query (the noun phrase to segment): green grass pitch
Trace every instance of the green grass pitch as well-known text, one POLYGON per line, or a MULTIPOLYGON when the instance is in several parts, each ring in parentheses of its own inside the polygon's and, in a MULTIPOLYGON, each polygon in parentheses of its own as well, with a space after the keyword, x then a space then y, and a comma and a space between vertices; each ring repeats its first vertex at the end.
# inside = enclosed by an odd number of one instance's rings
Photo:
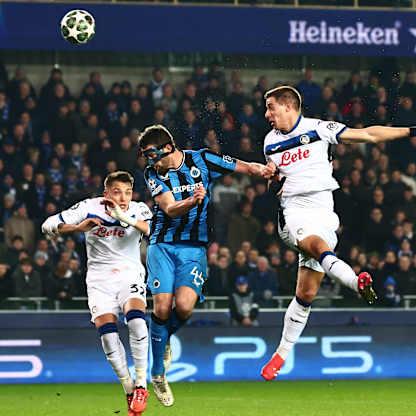
MULTIPOLYGON (((151 391, 148 409, 142 416, 156 415, 161 416, 246 416, 250 415, 269 416, 416 416, 416 380, 408 380, 372 381, 278 381, 270 383, 260 382, 172 383, 176 404, 171 408, 162 408, 151 391)), ((125 402, 121 387, 115 384, 65 384, 63 385, 0 385, 0 415, 33 416, 110 416, 127 414, 125 402)))

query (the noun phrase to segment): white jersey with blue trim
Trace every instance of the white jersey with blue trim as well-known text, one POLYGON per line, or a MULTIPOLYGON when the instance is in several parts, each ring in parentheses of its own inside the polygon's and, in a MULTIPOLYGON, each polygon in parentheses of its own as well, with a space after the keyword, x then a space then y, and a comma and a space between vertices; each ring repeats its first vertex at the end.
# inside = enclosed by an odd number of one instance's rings
POLYGON ((266 136, 264 142, 264 152, 266 159, 275 162, 281 176, 286 176, 286 181, 283 186, 282 201, 283 208, 285 205, 285 199, 297 195, 303 195, 323 191, 332 191, 340 187, 332 175, 333 171, 330 154, 330 145, 339 143, 338 136, 347 128, 344 124, 332 121, 328 121, 300 116, 291 132, 284 132, 277 130, 270 131, 266 136))
MULTIPOLYGON (((140 259, 140 245, 142 238, 142 234, 138 230, 131 226, 126 226, 105 213, 105 206, 101 204, 102 198, 98 197, 96 198, 86 199, 61 212, 59 215, 60 221, 69 224, 78 224, 88 218, 97 218, 101 220, 102 224, 85 233, 88 271, 98 272, 110 269, 121 269, 125 268, 134 269, 139 273, 144 273, 144 268, 140 259)), ((147 205, 141 202, 131 201, 126 214, 133 218, 146 221, 152 219, 152 214, 147 205)))

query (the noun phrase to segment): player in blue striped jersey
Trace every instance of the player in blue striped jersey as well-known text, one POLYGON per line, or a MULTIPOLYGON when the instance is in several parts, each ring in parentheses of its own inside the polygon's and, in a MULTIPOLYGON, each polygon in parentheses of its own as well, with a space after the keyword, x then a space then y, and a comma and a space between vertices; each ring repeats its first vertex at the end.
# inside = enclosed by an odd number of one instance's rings
POLYGON ((173 137, 167 129, 158 124, 147 128, 140 137, 139 145, 148 163, 145 173, 145 179, 156 204, 150 232, 150 243, 147 254, 148 286, 153 295, 154 305, 150 327, 153 353, 152 380, 155 392, 159 400, 166 406, 172 406, 174 398, 166 381, 164 359, 169 362, 169 337, 185 324, 191 315, 195 304, 201 295, 202 287, 207 277, 206 246, 208 240, 207 209, 210 198, 210 186, 214 180, 225 174, 235 172, 269 179, 274 173, 275 168, 257 163, 247 163, 228 156, 216 154, 206 149, 195 151, 188 150, 182 151, 175 144, 173 137), (171 308, 175 297, 175 309, 171 308))

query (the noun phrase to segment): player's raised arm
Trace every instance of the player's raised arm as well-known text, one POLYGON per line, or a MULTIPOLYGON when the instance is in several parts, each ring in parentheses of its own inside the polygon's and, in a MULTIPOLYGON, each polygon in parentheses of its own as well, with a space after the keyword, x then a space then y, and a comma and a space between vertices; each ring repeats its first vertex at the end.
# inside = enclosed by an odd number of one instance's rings
POLYGON ((346 144, 359 143, 377 143, 409 137, 416 136, 416 128, 412 127, 399 127, 377 126, 371 126, 361 129, 347 128, 338 135, 341 142, 346 144))
POLYGON ((86 232, 101 224, 101 220, 97 218, 87 218, 86 201, 79 202, 70 208, 47 218, 44 222, 41 227, 42 232, 50 236, 55 236, 58 234, 66 234, 76 232, 86 232))
POLYGON ((193 195, 185 199, 180 201, 176 201, 171 191, 165 192, 155 197, 154 196, 155 201, 159 206, 168 216, 172 218, 180 216, 185 214, 197 205, 203 202, 206 194, 206 191, 202 184, 196 188, 193 195))
POLYGON ((149 221, 152 217, 150 210, 146 206, 140 214, 140 219, 133 218, 126 214, 116 202, 109 198, 103 198, 101 203, 106 206, 106 213, 113 218, 121 222, 129 225, 133 227, 140 232, 146 235, 150 235, 150 230, 149 221))

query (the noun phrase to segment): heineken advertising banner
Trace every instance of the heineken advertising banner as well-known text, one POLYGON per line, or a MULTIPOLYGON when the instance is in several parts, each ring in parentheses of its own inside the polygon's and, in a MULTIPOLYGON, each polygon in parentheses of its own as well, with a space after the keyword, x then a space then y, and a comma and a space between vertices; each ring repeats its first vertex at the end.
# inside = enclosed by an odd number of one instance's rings
POLYGON ((393 56, 414 56, 416 52, 416 14, 411 11, 332 10, 283 8, 195 6, 106 4, 46 3, 6 3, 0 3, 0 48, 9 49, 131 51, 147 53, 168 52, 208 52, 241 53, 294 54, 393 56), (59 22, 65 13, 76 8, 87 9, 96 19, 96 35, 87 45, 79 46, 70 45, 61 38, 59 22))

